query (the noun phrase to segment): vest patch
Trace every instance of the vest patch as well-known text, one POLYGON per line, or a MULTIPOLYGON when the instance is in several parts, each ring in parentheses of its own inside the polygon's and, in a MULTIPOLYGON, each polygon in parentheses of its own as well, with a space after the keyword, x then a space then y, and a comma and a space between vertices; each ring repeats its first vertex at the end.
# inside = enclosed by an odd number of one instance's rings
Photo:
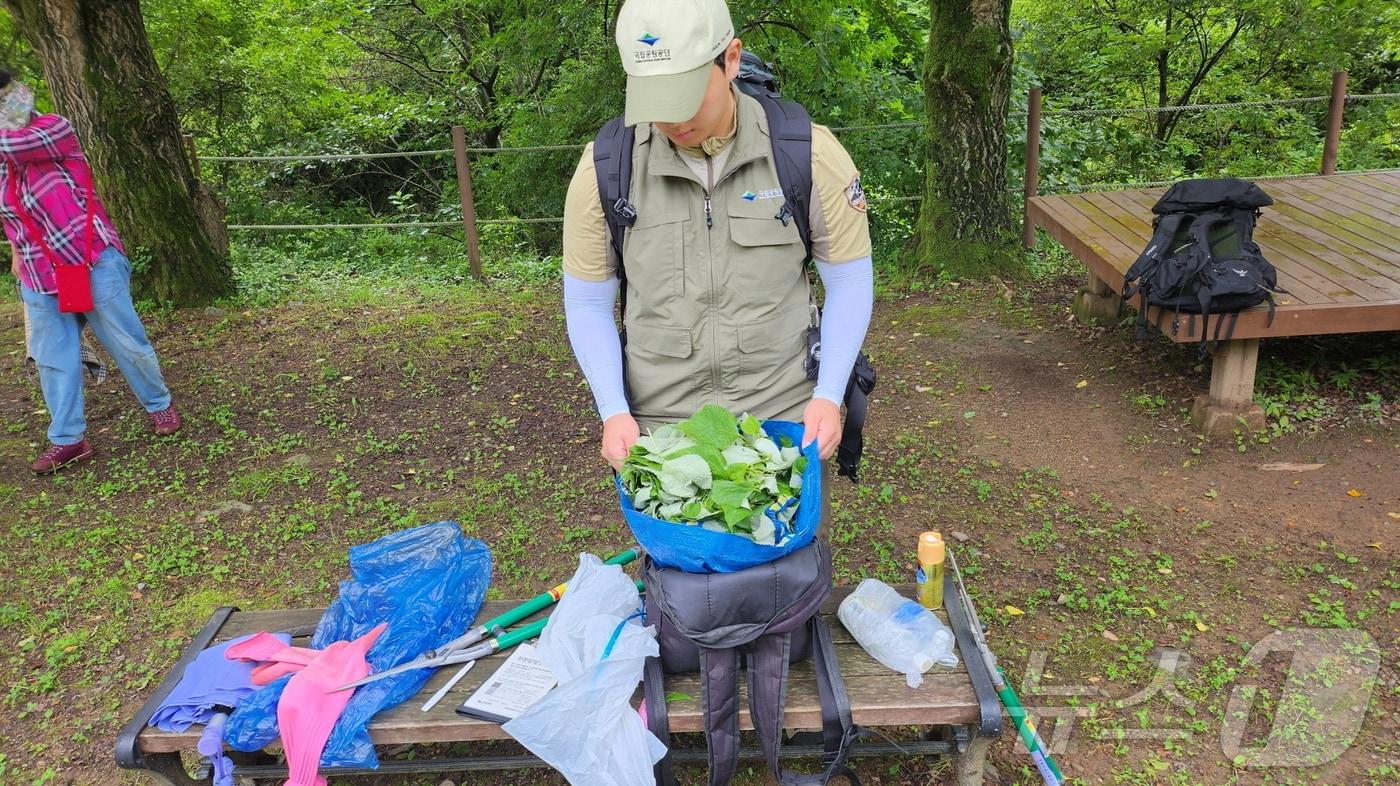
POLYGON ((868 211, 868 205, 866 195, 864 190, 861 184, 859 174, 853 178, 850 185, 845 190, 845 194, 849 204, 852 208, 863 213, 868 211))
POLYGON ((746 191, 740 198, 750 202, 758 200, 780 199, 784 196, 781 188, 769 189, 758 192, 746 191))

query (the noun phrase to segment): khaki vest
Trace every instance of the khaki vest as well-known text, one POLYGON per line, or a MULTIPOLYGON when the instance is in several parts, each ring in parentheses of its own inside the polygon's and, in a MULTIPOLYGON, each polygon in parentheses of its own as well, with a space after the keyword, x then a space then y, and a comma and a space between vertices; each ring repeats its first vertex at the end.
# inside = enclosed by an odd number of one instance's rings
POLYGON ((646 124, 637 126, 630 197, 640 213, 634 225, 625 232, 623 250, 627 280, 626 342, 627 383, 632 412, 644 429, 687 418, 707 402, 759 417, 799 421, 815 387, 804 371, 805 334, 812 321, 810 284, 803 265, 805 250, 795 221, 776 218, 783 204, 763 110, 755 99, 738 92, 736 135, 723 172, 713 172, 714 187, 707 197, 704 185, 663 135, 646 124))

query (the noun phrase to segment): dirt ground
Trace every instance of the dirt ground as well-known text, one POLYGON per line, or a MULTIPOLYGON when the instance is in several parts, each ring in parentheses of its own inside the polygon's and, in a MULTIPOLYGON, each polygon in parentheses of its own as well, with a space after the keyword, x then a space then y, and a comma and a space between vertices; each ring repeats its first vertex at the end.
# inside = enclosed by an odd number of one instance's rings
MULTIPOLYGON (((839 581, 910 580, 917 532, 936 527, 951 538, 997 653, 1075 784, 1399 783, 1400 611, 1400 349, 1392 336, 1265 343, 1261 386, 1300 429, 1279 426, 1268 438, 1203 441, 1186 424, 1183 411, 1206 386, 1209 361, 1161 340, 1135 343, 1130 328, 1086 328, 1067 317, 1072 282, 1059 280, 1011 296, 998 287, 950 286, 882 298, 867 346, 881 376, 867 433, 867 465, 861 486, 836 485, 832 537, 839 581), (1249 649, 1280 629, 1346 631, 1327 685, 1352 686, 1344 702, 1320 708, 1290 689, 1287 653, 1250 660, 1249 649), (1319 752, 1312 761, 1287 763, 1279 750, 1319 752)), ((87 416, 100 455, 91 465, 56 479, 35 479, 24 467, 45 439, 42 402, 14 350, 0 354, 0 524, 10 545, 0 556, 0 677, 0 783, 130 783, 110 762, 114 735, 213 606, 322 605, 344 573, 346 547, 413 524, 449 517, 492 546, 497 564, 493 595, 522 595, 568 572, 578 550, 607 551, 627 542, 596 451, 596 417, 567 348, 554 294, 526 289, 451 294, 397 292, 251 310, 216 308, 153 318, 148 324, 189 426, 176 439, 154 439, 118 376, 92 394, 87 416)), ((952 783, 946 764, 931 758, 862 761, 858 770, 867 784, 952 783)), ((991 753, 1004 785, 1040 782, 1008 733, 991 753)), ((455 777, 458 783, 563 783, 541 772, 455 777)), ((21 347, 18 310, 0 305, 0 346, 21 347)), ((364 783, 437 785, 439 778, 364 778, 364 783)))

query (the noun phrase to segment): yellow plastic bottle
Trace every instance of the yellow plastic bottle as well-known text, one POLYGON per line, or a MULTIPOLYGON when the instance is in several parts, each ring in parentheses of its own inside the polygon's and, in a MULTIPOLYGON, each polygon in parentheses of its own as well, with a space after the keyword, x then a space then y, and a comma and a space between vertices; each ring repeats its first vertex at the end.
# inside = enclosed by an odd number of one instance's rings
POLYGON ((939 531, 927 531, 920 534, 917 552, 919 565, 917 576, 918 600, 927 609, 937 609, 943 606, 944 588, 944 572, 946 553, 946 546, 939 531))

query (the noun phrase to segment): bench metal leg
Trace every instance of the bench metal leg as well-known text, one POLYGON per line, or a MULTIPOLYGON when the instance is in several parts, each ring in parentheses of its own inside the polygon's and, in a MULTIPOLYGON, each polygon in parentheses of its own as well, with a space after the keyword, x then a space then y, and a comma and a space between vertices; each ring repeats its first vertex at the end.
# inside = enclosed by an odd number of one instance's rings
POLYGON ((976 735, 974 730, 974 735, 963 752, 952 755, 957 786, 984 786, 984 780, 988 774, 992 775, 992 783, 996 782, 995 772, 986 762, 987 755, 995 738, 976 735))
POLYGON ((1106 282, 1090 271, 1087 275, 1085 287, 1077 292, 1073 306, 1073 314, 1082 324, 1116 325, 1121 313, 1122 300, 1119 294, 1106 282))
POLYGON ((1210 384, 1210 392, 1197 397, 1191 413, 1192 423, 1204 434, 1211 437, 1229 437, 1237 430, 1247 433, 1265 428, 1264 412, 1253 400, 1253 392, 1260 340, 1256 338, 1220 341, 1215 349, 1210 384))
POLYGON ((138 771, 144 772, 152 782, 159 786, 196 786, 202 784, 208 784, 208 780, 197 780, 190 777, 185 768, 179 753, 163 753, 159 754, 147 754, 143 757, 142 766, 138 771))

